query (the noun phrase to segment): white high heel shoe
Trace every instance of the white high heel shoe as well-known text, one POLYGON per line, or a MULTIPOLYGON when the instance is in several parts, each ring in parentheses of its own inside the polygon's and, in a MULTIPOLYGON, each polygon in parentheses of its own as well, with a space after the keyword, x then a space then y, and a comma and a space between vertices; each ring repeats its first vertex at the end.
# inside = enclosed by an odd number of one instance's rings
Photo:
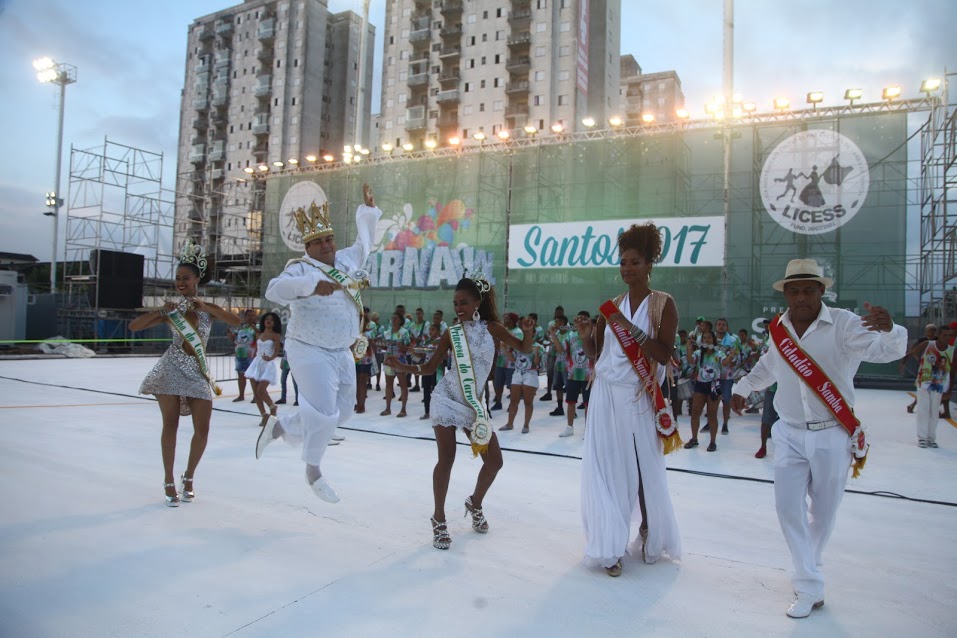
POLYGON ((190 483, 192 488, 193 478, 187 478, 184 473, 181 477, 182 485, 181 500, 185 503, 189 503, 193 501, 195 495, 193 489, 187 490, 185 486, 186 481, 190 483))
POLYGON ((163 483, 164 490, 166 488, 174 488, 174 496, 165 495, 166 505, 169 507, 178 507, 180 503, 180 499, 179 495, 175 493, 175 483, 163 483))

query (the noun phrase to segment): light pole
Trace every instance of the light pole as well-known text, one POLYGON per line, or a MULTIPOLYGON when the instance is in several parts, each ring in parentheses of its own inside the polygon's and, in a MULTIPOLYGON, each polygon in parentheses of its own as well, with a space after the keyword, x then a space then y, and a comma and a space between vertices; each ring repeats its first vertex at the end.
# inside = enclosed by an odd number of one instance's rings
POLYGON ((33 65, 37 72, 37 78, 40 82, 57 84, 60 88, 59 101, 59 110, 54 190, 52 194, 48 194, 48 205, 52 205, 53 217, 53 247, 51 259, 50 281, 51 293, 56 293, 57 246, 58 242, 59 209, 64 199, 60 196, 60 184, 64 111, 65 91, 66 85, 76 82, 77 76, 77 68, 73 65, 62 63, 58 63, 47 56, 34 61, 33 65))

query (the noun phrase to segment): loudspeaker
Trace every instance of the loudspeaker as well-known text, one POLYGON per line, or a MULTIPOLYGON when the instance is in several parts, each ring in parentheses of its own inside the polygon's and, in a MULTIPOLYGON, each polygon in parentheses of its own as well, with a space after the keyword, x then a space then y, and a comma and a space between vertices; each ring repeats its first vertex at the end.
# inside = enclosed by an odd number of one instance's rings
POLYGON ((142 306, 144 258, 142 255, 108 250, 90 250, 90 265, 92 273, 98 277, 98 298, 94 300, 94 294, 97 290, 97 286, 89 286, 89 303, 99 308, 134 309, 142 306))

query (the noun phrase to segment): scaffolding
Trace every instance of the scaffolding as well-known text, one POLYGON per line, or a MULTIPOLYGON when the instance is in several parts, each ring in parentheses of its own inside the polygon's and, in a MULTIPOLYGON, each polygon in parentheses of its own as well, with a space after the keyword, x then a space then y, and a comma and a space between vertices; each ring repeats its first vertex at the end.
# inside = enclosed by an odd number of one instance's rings
POLYGON ((951 75, 945 77, 942 96, 935 100, 928 119, 921 131, 921 158, 919 184, 920 208, 920 266, 919 270, 921 318, 925 321, 939 324, 957 319, 957 198, 957 110, 948 97, 948 81, 951 75))
POLYGON ((99 258, 102 250, 140 254, 144 259, 144 297, 156 296, 159 288, 167 289, 173 275, 172 233, 173 204, 169 195, 162 187, 163 155, 114 142, 105 137, 102 146, 82 149, 71 146, 66 223, 65 264, 66 300, 60 305, 58 321, 60 332, 73 338, 123 338, 132 311, 99 308, 100 286, 109 284, 100 277, 99 258))

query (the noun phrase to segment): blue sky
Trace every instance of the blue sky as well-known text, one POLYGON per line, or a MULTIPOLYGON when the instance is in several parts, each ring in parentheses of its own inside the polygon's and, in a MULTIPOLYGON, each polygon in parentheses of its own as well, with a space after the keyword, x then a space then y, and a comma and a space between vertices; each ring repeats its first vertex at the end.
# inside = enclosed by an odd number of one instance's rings
MULTIPOLYGON (((50 258, 52 231, 50 218, 42 216, 44 193, 53 188, 57 117, 53 86, 37 84, 31 60, 44 55, 78 66, 78 82, 67 88, 63 157, 67 157, 71 144, 79 148, 102 146, 104 139, 164 154, 164 181, 171 189, 174 181, 180 94, 184 81, 186 32, 193 19, 235 5, 228 0, 163 0, 152 2, 121 0, 0 0, 0 39, 8 53, 0 71, 0 123, 7 167, 0 175, 0 251, 32 254, 43 261, 50 258)), ((739 0, 735 4, 735 90, 767 111, 775 95, 786 95, 798 106, 808 91, 824 90, 826 104, 839 104, 845 88, 859 87, 865 90, 865 101, 877 100, 883 86, 900 83, 906 97, 916 97, 922 78, 942 75, 944 68, 957 69, 957 43, 944 28, 957 22, 957 3, 953 0, 811 0, 739 0)), ((645 72, 675 69, 681 78, 688 105, 694 115, 703 115, 703 104, 722 89, 722 0, 685 0, 681 2, 622 1, 622 52, 634 55, 645 72)), ((373 0, 371 21, 377 28, 376 66, 378 70, 386 0, 373 0)), ((329 0, 331 10, 360 9, 358 0, 329 0)), ((378 111, 378 88, 373 89, 373 111, 378 111)), ((65 193, 67 165, 64 160, 61 188, 65 193)), ((62 225, 59 255, 63 255, 62 225)))

